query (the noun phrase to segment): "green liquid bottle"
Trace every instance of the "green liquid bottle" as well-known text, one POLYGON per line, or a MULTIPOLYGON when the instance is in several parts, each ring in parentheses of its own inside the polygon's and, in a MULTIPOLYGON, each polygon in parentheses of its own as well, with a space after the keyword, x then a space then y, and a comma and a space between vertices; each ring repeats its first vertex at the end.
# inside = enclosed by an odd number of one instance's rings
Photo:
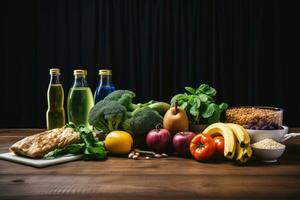
POLYGON ((75 78, 73 86, 70 90, 69 93, 67 102, 67 106, 68 118, 69 122, 74 123, 76 126, 81 125, 90 126, 88 122, 89 113, 94 104, 93 96, 91 90, 88 86, 86 78, 87 73, 86 70, 74 70, 74 74, 75 78))
POLYGON ((48 130, 56 128, 60 128, 64 126, 65 124, 65 112, 63 104, 64 104, 64 91, 59 79, 60 74, 60 70, 58 69, 50 69, 50 75, 51 77, 50 82, 47 93, 48 107, 48 109, 46 115, 47 128, 48 130))

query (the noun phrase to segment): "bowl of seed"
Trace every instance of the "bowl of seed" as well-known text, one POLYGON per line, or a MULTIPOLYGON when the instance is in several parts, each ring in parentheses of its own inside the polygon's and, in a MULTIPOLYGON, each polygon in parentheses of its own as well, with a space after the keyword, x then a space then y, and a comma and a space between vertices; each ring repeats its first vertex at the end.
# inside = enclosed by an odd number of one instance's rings
POLYGON ((253 155, 258 159, 264 162, 272 163, 277 162, 277 161, 283 154, 285 150, 286 146, 280 143, 279 143, 272 139, 268 138, 267 138, 258 142, 251 144, 251 146, 253 150, 253 155))

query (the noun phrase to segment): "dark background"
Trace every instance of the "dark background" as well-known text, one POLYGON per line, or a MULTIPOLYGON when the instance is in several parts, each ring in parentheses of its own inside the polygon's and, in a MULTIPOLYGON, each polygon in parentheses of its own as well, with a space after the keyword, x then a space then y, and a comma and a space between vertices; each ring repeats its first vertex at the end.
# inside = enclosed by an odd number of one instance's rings
POLYGON ((228 102, 230 106, 243 105, 265 105, 285 108, 285 122, 291 126, 300 125, 297 115, 300 109, 295 100, 300 97, 294 71, 289 69, 281 62, 280 39, 281 26, 279 1, 254 0, 232 1, 203 0, 197 1, 117 0, 48 0, 40 1, 36 0, 16 1, 12 0, 1 3, 1 55, 0 59, 1 75, 1 113, 0 128, 17 127, 45 127, 45 114, 47 107, 46 93, 49 80, 48 70, 52 67, 60 67, 62 72, 61 80, 64 86, 66 97, 73 80, 72 70, 78 68, 88 69, 88 81, 93 91, 98 83, 98 69, 109 68, 113 70, 113 80, 116 87, 133 90, 137 93, 137 101, 147 101, 151 99, 167 101, 175 94, 183 91, 184 86, 197 86, 201 83, 208 83, 218 90, 217 100, 228 102))

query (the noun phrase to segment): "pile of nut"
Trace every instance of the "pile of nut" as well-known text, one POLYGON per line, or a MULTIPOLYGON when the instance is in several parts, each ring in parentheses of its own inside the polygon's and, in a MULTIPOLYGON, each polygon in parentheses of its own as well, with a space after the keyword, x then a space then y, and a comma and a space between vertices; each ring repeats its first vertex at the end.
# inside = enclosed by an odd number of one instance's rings
POLYGON ((143 158, 147 160, 150 160, 152 158, 164 158, 169 156, 165 153, 163 153, 159 154, 152 151, 147 151, 136 149, 135 149, 127 155, 129 159, 138 160, 142 158, 143 160, 143 158))

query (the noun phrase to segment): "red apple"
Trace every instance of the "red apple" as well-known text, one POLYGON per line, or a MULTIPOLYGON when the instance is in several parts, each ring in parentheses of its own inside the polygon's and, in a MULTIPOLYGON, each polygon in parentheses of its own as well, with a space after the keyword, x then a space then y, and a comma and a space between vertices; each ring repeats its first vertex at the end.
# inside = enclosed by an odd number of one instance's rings
POLYGON ((157 129, 159 128, 151 130, 147 135, 146 140, 146 142, 148 147, 152 150, 160 153, 166 151, 167 148, 171 140, 171 136, 170 132, 166 129, 157 129))
POLYGON ((173 146, 176 152, 177 152, 182 155, 188 155, 190 151, 189 150, 190 143, 192 139, 196 136, 196 134, 192 132, 178 132, 180 133, 175 134, 173 138, 173 146))

